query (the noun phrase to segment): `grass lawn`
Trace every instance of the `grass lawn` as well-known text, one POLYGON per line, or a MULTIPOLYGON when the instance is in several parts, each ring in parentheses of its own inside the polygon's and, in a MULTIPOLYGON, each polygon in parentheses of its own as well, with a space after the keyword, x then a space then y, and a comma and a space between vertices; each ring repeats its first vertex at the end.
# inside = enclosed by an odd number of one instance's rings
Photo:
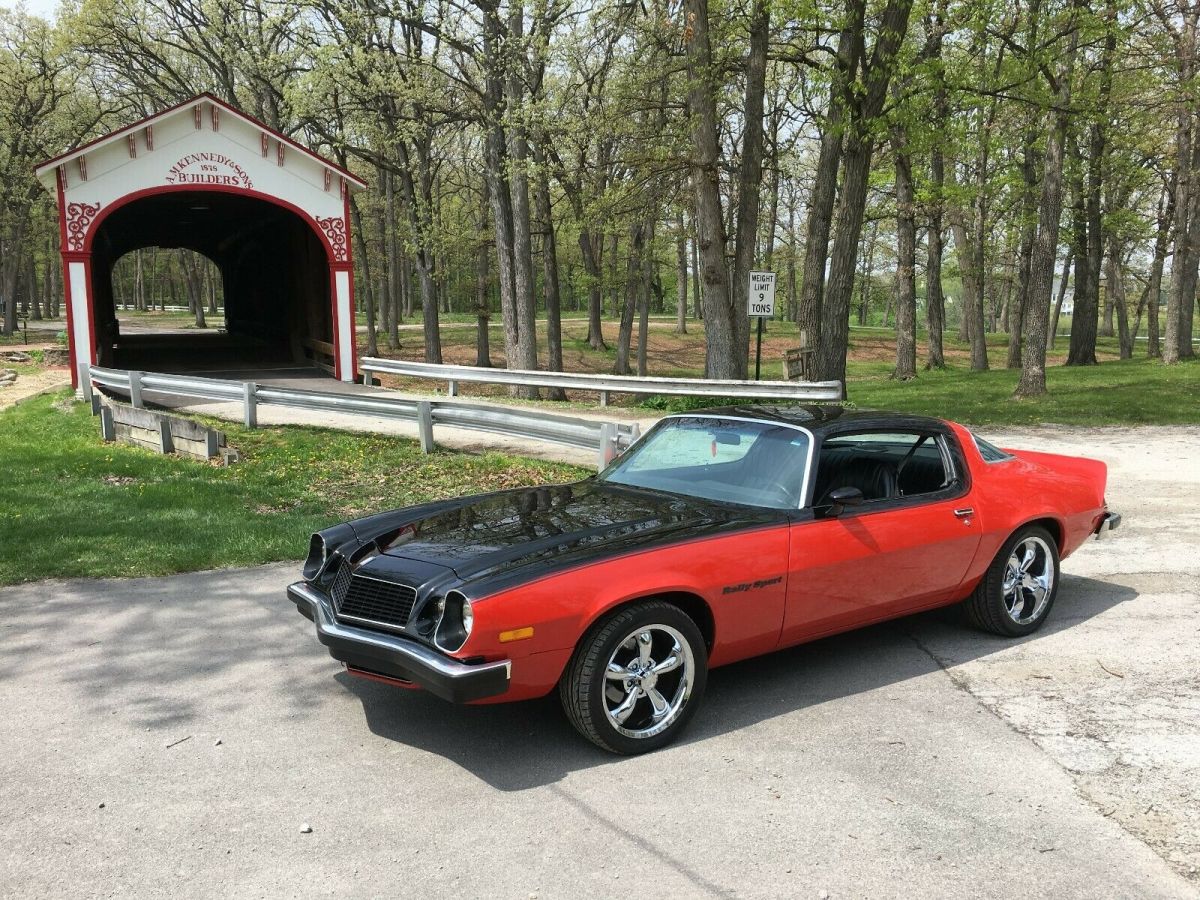
POLYGON ((850 364, 849 395, 857 406, 935 415, 974 425, 1055 423, 1087 425, 1114 424, 1200 424, 1200 359, 1168 367, 1155 359, 1110 360, 1098 366, 1079 367, 1047 366, 1048 393, 1041 398, 1019 400, 1012 397, 1020 371, 998 368, 976 373, 962 366, 935 372, 922 371, 910 383, 890 380, 892 365, 880 362, 859 362, 850 364))
POLYGON ((310 532, 341 520, 399 506, 457 495, 531 484, 573 480, 588 474, 584 469, 498 454, 420 453, 415 441, 292 426, 249 430, 222 422, 230 444, 239 450, 242 460, 228 469, 100 441, 98 423, 86 406, 61 395, 39 397, 0 412, 0 457, 6 465, 0 484, 0 584, 54 577, 139 576, 302 558, 310 532))

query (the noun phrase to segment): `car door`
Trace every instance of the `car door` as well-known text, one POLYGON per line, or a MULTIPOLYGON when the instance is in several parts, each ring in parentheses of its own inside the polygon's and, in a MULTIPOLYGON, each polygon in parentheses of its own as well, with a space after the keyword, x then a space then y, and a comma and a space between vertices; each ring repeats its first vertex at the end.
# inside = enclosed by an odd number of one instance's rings
POLYGON ((870 432, 827 436, 817 456, 817 468, 808 508, 792 526, 789 553, 789 574, 782 646, 955 600, 980 541, 981 527, 971 505, 969 474, 956 437, 951 433, 877 429, 870 432), (866 488, 864 502, 832 515, 826 495, 843 481, 866 488))

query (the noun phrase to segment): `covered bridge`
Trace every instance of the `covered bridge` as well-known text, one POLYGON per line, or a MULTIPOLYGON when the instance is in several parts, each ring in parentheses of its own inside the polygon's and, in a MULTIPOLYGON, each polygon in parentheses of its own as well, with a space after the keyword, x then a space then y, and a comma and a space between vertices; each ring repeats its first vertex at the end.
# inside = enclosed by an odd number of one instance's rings
POLYGON ((309 364, 327 369, 338 379, 351 382, 357 377, 349 194, 367 185, 352 174, 211 95, 203 94, 41 164, 36 171, 39 180, 57 196, 73 380, 82 362, 121 368, 171 370, 191 368, 197 359, 220 359, 240 367, 309 364), (225 330, 211 333, 121 336, 111 280, 114 264, 128 252, 152 246, 190 249, 210 259, 219 270, 225 305, 225 330))

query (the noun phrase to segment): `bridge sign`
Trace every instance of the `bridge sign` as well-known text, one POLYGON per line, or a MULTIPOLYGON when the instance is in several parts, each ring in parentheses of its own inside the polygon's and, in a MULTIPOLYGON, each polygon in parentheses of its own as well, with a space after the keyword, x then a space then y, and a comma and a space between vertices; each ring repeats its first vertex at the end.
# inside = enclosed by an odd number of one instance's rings
POLYGON ((776 280, 776 273, 772 272, 752 271, 749 275, 749 317, 771 318, 774 314, 774 307, 776 280))

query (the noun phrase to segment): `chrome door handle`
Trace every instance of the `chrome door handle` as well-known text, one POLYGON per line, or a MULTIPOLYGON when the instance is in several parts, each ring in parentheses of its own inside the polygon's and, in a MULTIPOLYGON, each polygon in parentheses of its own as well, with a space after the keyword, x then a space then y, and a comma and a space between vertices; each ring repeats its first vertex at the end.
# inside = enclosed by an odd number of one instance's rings
POLYGON ((967 507, 965 508, 959 508, 954 510, 954 516, 961 518, 965 518, 974 515, 975 512, 973 508, 967 507))

